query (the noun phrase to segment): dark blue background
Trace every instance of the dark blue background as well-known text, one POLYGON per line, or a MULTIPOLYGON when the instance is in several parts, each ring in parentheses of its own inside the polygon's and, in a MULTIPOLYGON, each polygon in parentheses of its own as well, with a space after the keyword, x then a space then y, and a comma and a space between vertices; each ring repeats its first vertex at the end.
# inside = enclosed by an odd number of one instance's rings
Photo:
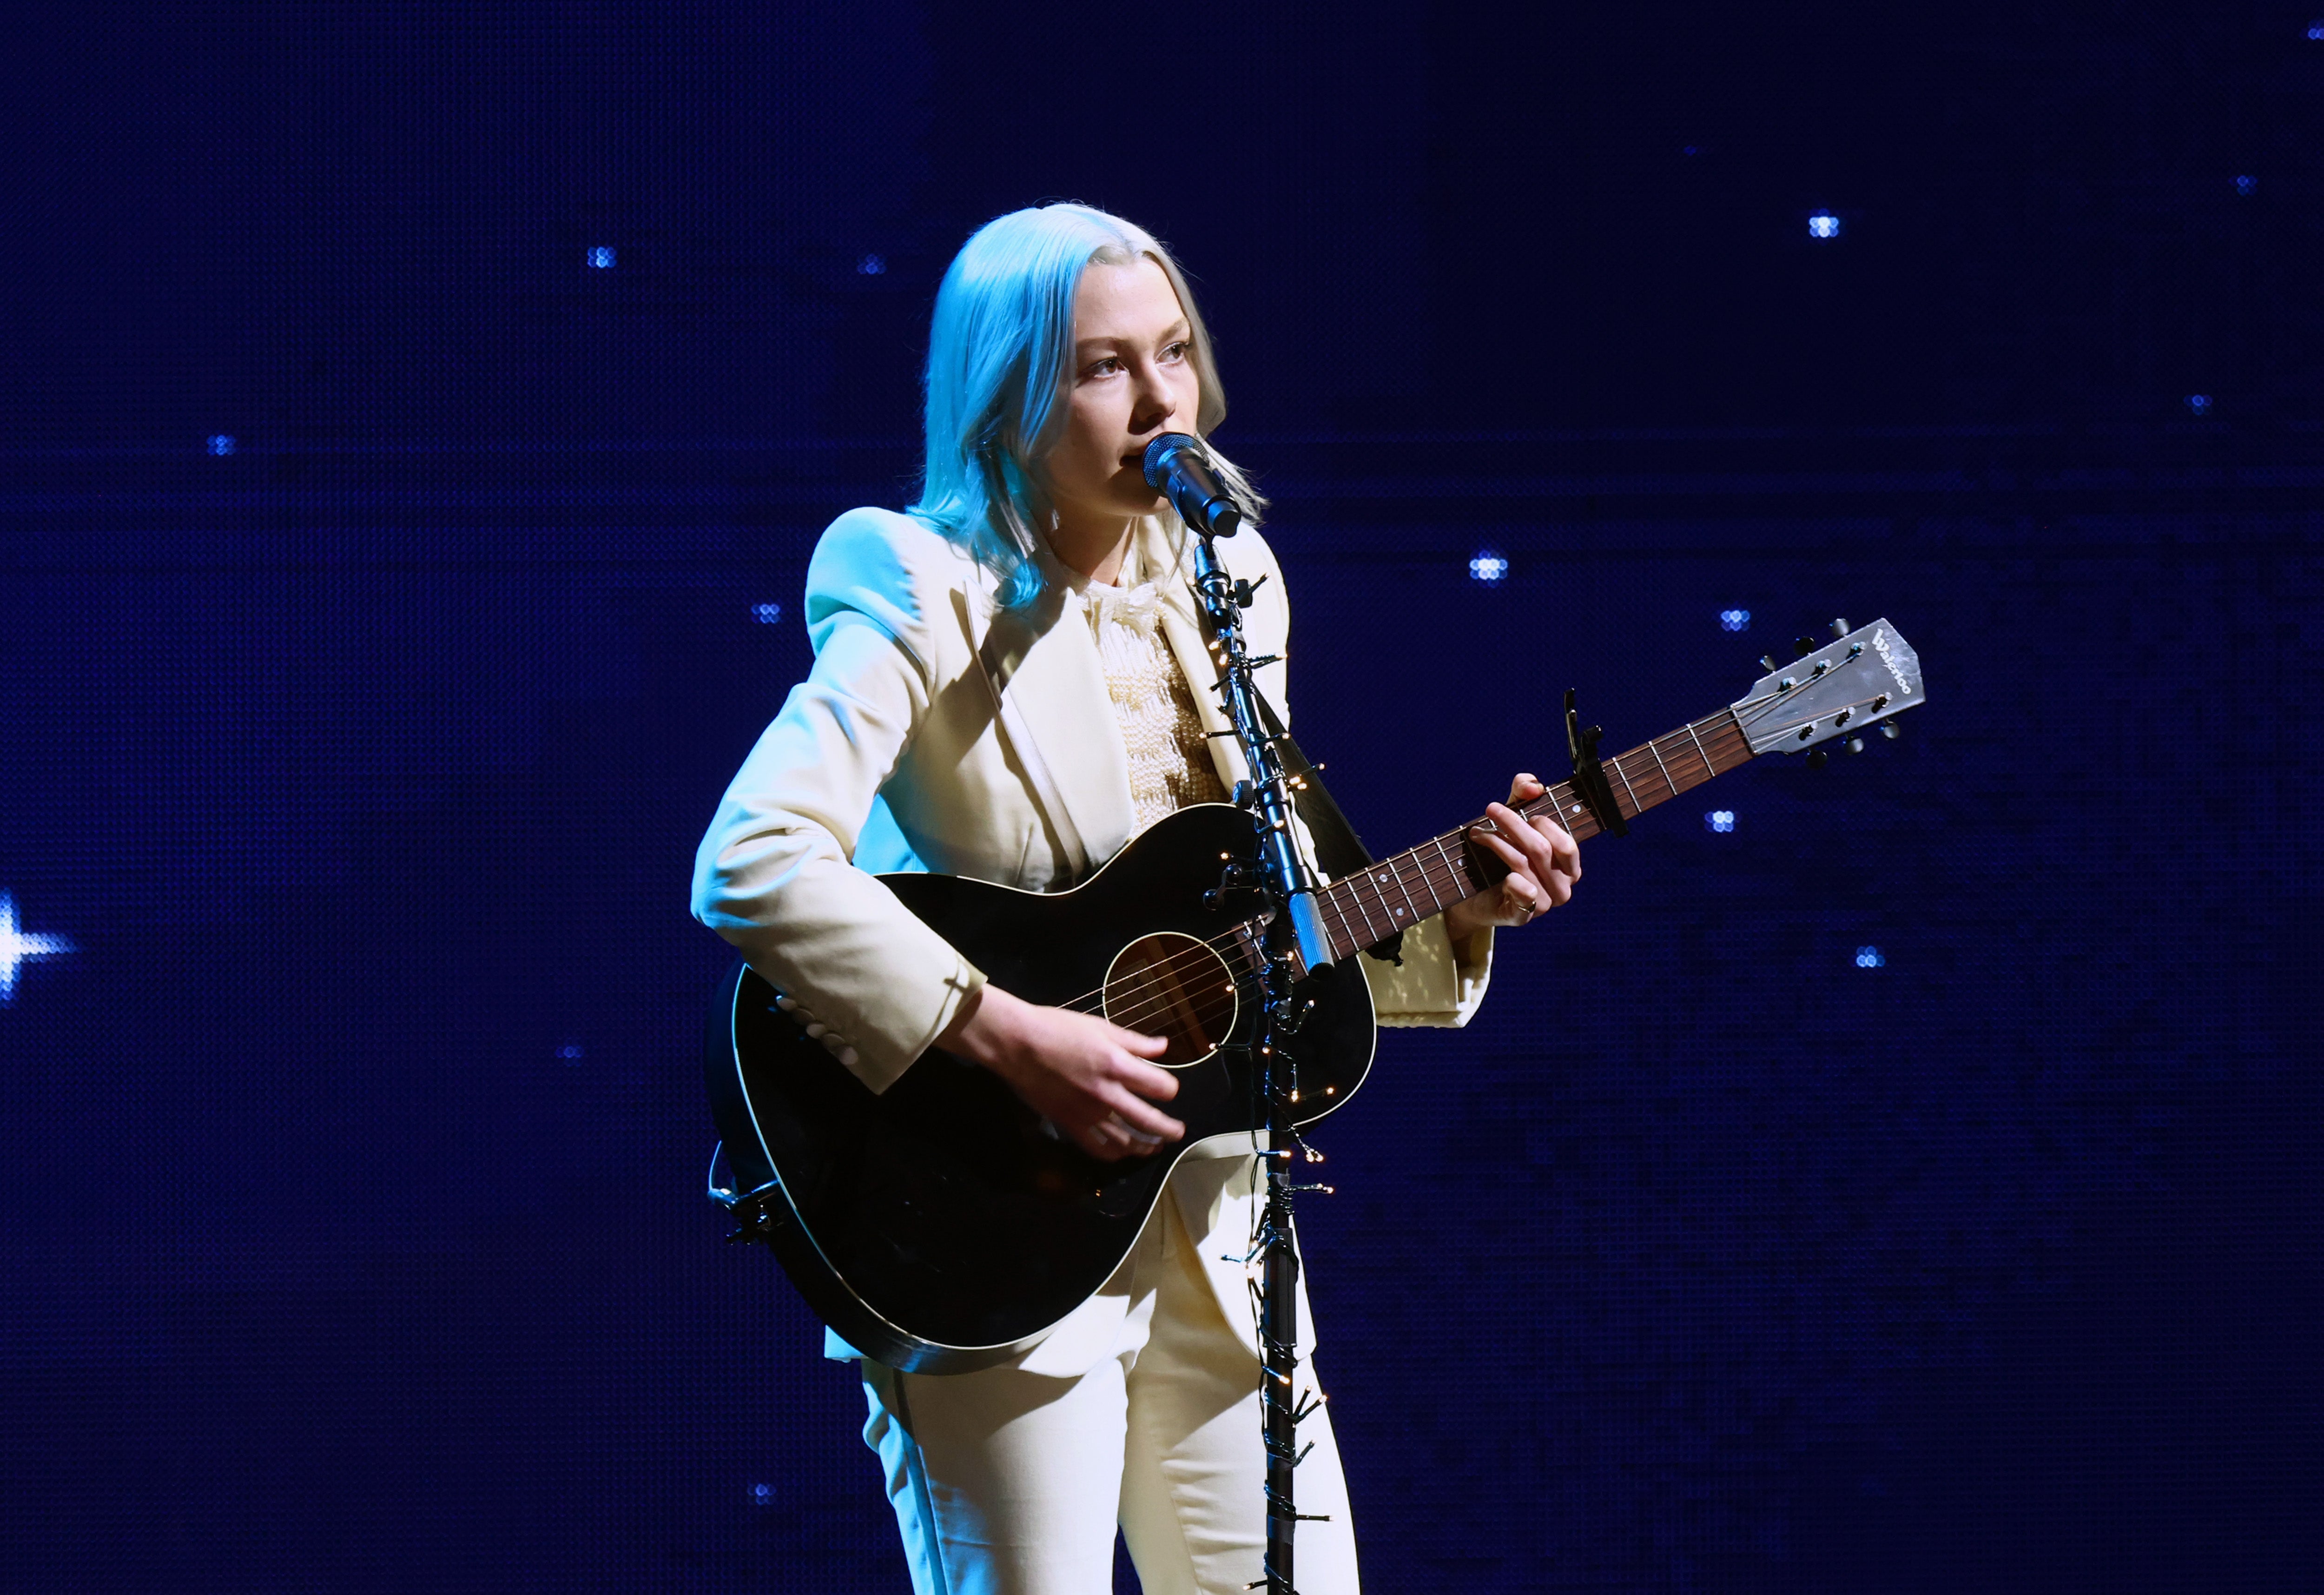
POLYGON ((1886 613, 1923 652, 1932 703, 1863 760, 1756 765, 1591 848, 1579 902, 1503 947, 1488 1007, 1465 1032, 1392 1034, 1371 1085, 1322 1136, 1341 1194, 1305 1211, 1328 1376, 1375 1589, 2154 1591, 2304 1588, 2318 1565, 2314 1049, 2307 1043, 2324 585, 2324 22, 2286 4, 1585 8, 850 6, 57 7, 23 23, 0 71, 0 891, 71 953, 27 962, 1 1014, 0 1563, 26 1590, 900 1590, 906 1583, 853 1387, 770 1262, 719 1246, 696 1049, 721 946, 684 911, 689 855, 724 779, 808 658, 795 613, 807 550, 835 511, 908 495, 917 357, 936 273, 978 221, 1047 196, 1109 205, 1171 239, 1207 297, 1236 412, 1222 440, 1264 479, 1296 606, 1301 737, 1375 845, 1401 846, 1557 757, 1563 687, 1624 747, 1733 698, 1794 632, 1886 613))

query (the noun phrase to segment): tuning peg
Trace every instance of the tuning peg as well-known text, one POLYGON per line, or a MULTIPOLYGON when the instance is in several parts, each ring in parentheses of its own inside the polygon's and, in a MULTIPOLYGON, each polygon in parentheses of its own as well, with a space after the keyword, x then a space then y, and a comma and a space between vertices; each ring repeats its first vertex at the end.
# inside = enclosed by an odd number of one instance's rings
POLYGON ((1863 739, 1859 736, 1849 738, 1846 745, 1848 751, 1852 754, 1861 754, 1865 750, 1865 744, 1863 739))
POLYGON ((1795 657, 1804 657, 1814 650, 1818 645, 1812 638, 1802 637, 1794 639, 1794 643, 1795 657))
POLYGON ((1763 654, 1759 659, 1758 662, 1764 670, 1772 674, 1779 668, 1772 654, 1763 654))
POLYGON ((1811 769, 1822 769, 1828 761, 1828 753, 1823 748, 1818 748, 1807 753, 1806 765, 1811 769))
POLYGON ((1836 617, 1829 623, 1832 636, 1835 641, 1844 638, 1851 629, 1848 621, 1844 618, 1836 617))
POLYGON ((1889 740, 1895 740, 1901 736, 1901 727, 1895 720, 1892 718, 1881 723, 1881 731, 1884 737, 1889 740))

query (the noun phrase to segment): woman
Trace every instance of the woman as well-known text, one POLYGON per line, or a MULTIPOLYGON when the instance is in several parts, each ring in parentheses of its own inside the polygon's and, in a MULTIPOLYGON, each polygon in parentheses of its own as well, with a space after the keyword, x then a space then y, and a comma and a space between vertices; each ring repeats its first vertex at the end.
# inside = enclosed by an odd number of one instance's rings
MULTIPOLYGON (((1102 211, 1056 204, 1002 216, 972 236, 946 273, 937 297, 927 369, 924 493, 908 512, 853 510, 828 529, 809 564, 806 617, 817 658, 730 787, 696 860, 695 912, 826 1028, 823 1040, 872 1091, 885 1090, 932 1044, 991 1070, 1093 1157, 1115 1159, 1180 1139, 1161 1043, 1095 1017, 1029 1004, 992 985, 872 877, 908 862, 1038 890, 1072 884, 1175 807, 1221 798, 1244 770, 1211 694, 1180 522, 1141 475, 1144 445, 1167 430, 1211 434, 1225 410, 1206 332, 1176 265, 1150 235, 1102 211)), ((1085 1592, 1107 1589, 1117 1518, 1149 1593, 1239 1590, 1258 1576, 1264 1541, 1257 1354, 1242 1264, 1255 1198, 1250 1140, 1216 1138, 1188 1152, 1129 1258, 1097 1295, 1010 1363, 964 1376, 909 1375, 861 1359, 870 1415, 864 1436, 883 1461, 918 1591, 1085 1592)), ((1482 998, 1494 931, 1567 899, 1581 866, 1566 834, 1495 804, 1483 844, 1510 866, 1508 878, 1406 935, 1400 963, 1360 958, 1382 1023, 1460 1025, 1482 998)), ((1356 1590, 1353 1535, 1330 1424, 1320 1413, 1301 1429, 1316 1444, 1298 1476, 1301 1510, 1331 1515, 1299 1530, 1298 1582, 1311 1595, 1356 1590)), ((1219 546, 1231 574, 1263 583, 1245 623, 1254 655, 1285 653, 1284 585, 1264 542, 1250 530, 1219 546)), ((1280 663, 1260 671, 1261 690, 1286 721, 1280 663)), ((1542 790, 1520 775, 1512 803, 1542 790)))

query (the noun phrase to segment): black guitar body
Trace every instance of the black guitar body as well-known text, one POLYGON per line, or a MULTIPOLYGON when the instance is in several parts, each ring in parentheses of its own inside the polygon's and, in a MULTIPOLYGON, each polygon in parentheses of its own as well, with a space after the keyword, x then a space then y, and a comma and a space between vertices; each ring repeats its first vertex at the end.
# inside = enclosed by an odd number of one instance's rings
MULTIPOLYGON (((714 1009, 706 1063, 710 1103, 734 1170, 744 1235, 767 1241, 809 1305, 850 1343, 878 1360, 911 1371, 964 1372, 1001 1361, 1095 1293, 1129 1251, 1177 1159, 1205 1137, 1250 1134, 1266 1122, 1250 1055, 1259 1014, 1257 955, 1238 928, 1259 910, 1253 894, 1232 891, 1205 908, 1225 855, 1250 855, 1252 821, 1239 808, 1213 803, 1167 816, 1077 889, 1048 896, 932 873, 883 876, 900 899, 1000 986, 1032 1002, 1094 1010, 1099 992, 1115 1022, 1168 1038, 1181 1092, 1166 1110, 1188 1126, 1184 1140, 1148 1157, 1105 1164, 1058 1138, 996 1075, 936 1048, 922 1056, 886 1093, 872 1094, 786 1010, 770 983, 739 964, 714 1009)), ((1298 986, 1313 1005, 1291 1042, 1305 1124, 1343 1103, 1360 1084, 1373 1056, 1374 1010, 1354 955, 1298 986)))

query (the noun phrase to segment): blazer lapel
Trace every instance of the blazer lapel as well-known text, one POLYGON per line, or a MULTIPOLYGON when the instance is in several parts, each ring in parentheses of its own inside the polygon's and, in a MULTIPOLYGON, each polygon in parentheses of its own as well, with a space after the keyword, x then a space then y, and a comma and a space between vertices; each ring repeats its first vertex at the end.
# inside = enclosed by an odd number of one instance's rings
POLYGON ((1193 587, 1191 553, 1182 560, 1157 518, 1149 518, 1141 532, 1148 570, 1167 573, 1157 578, 1162 628, 1188 687, 1220 780, 1228 792, 1249 776, 1249 770, 1216 687, 1219 672, 1193 587))
POLYGON ((977 651, 993 690, 1000 724, 1041 807, 1056 830, 1074 878, 1084 876, 1123 847, 1135 826, 1125 751, 1080 597, 1055 580, 1031 610, 994 612, 977 651))

